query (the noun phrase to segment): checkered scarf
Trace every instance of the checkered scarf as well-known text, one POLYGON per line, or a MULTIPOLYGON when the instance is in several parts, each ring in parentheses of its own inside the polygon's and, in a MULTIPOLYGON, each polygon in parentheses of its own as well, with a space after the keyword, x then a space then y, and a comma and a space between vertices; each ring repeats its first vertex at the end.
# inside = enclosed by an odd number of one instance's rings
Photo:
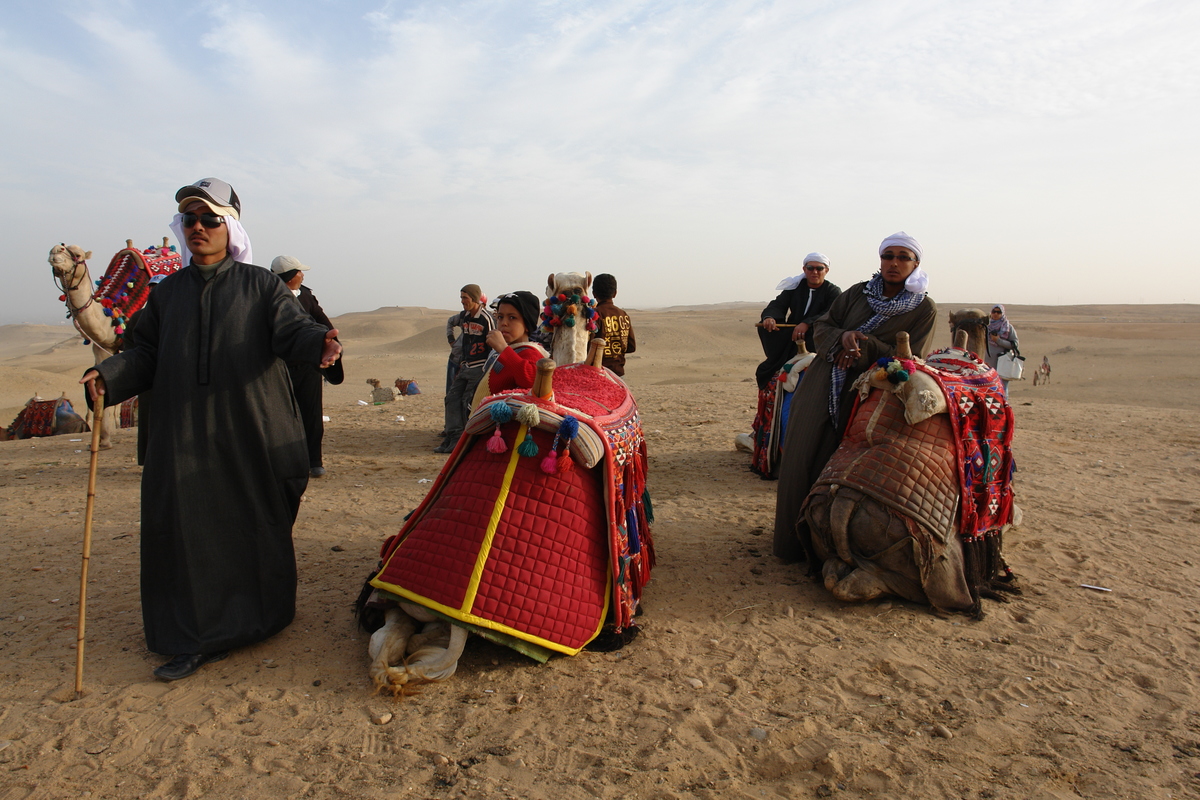
MULTIPOLYGON (((925 292, 915 293, 905 289, 889 299, 883 295, 884 283, 881 273, 877 273, 864 285, 863 294, 875 314, 855 330, 865 333, 870 333, 880 326, 885 320, 907 313, 915 309, 922 303, 926 296, 925 292)), ((842 349, 839 341, 831 350, 826 359, 833 364, 829 402, 830 423, 836 428, 838 424, 840 398, 848 372, 837 365, 836 358, 842 349)))

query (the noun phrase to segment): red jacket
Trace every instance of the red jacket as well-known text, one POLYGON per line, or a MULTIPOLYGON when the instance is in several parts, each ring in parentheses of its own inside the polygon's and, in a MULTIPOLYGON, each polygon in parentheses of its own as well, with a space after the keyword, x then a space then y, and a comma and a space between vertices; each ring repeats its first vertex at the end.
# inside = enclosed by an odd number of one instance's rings
POLYGON ((546 352, 534 342, 523 342, 512 345, 501 351, 496 362, 488 373, 488 385, 490 393, 519 388, 531 390, 536 372, 536 364, 540 359, 548 357, 546 352))

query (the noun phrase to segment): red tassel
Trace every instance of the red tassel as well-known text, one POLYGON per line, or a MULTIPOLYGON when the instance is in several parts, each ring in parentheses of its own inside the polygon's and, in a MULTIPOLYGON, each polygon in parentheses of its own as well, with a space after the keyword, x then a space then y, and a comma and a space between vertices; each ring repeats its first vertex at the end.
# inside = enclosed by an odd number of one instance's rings
POLYGON ((563 453, 558 458, 557 466, 559 471, 564 473, 569 472, 575 467, 574 463, 570 455, 569 447, 564 449, 563 453))

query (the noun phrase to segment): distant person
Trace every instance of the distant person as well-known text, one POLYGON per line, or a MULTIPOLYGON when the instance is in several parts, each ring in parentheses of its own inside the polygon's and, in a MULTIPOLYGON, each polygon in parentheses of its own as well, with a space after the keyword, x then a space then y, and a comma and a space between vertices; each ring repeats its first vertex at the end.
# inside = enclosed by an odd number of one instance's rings
POLYGON ((141 603, 147 646, 151 651, 173 656, 153 673, 167 681, 188 677, 205 664, 225 658, 231 649, 259 642, 286 628, 294 619, 297 581, 292 528, 309 476, 303 424, 294 402, 286 361, 302 361, 327 367, 341 355, 335 332, 311 319, 276 275, 251 263, 250 240, 240 222, 241 201, 230 185, 213 177, 179 189, 175 196, 179 213, 172 223, 186 267, 167 277, 150 295, 139 320, 133 346, 87 370, 82 380, 92 401, 102 393, 111 405, 151 388, 155 393, 154 413, 149 422, 141 496, 141 603))
POLYGON ((636 341, 630 317, 625 311, 614 304, 613 299, 617 294, 617 281, 613 275, 605 273, 597 276, 593 284, 593 293, 597 302, 596 309, 598 316, 598 330, 606 341, 602 364, 619 376, 624 376, 626 355, 636 352, 636 341))
MULTIPOLYGON (((309 456, 309 476, 315 478, 323 477, 326 471, 323 465, 322 447, 324 430, 323 423, 323 383, 327 381, 333 385, 342 384, 344 377, 343 366, 340 360, 328 368, 320 368, 304 361, 289 361, 287 366, 304 425, 309 456)), ((304 284, 305 274, 310 268, 292 256, 280 255, 272 261, 271 270, 284 282, 306 312, 316 321, 328 329, 333 329, 334 325, 323 310, 311 289, 304 284)))
POLYGON ((804 257, 803 274, 785 279, 776 287, 781 293, 762 311, 759 335, 765 358, 756 369, 756 380, 760 390, 765 389, 773 377, 797 351, 794 343, 803 339, 809 352, 816 352, 812 328, 815 320, 825 313, 841 293, 841 289, 826 279, 830 268, 829 260, 823 253, 813 252, 804 257), (781 322, 795 325, 790 334, 778 327, 781 322))
MULTIPOLYGON (((1018 350, 1018 338, 1016 330, 1007 319, 1005 307, 1001 304, 995 304, 992 309, 987 327, 987 351, 984 359, 989 366, 996 368, 1002 355, 1013 350, 1018 350)), ((1002 379, 1005 397, 1008 398, 1008 380, 1002 379)))
POLYGON ((796 560, 813 551, 802 509, 808 492, 839 445, 853 404, 851 389, 855 379, 882 357, 894 355, 898 332, 908 332, 914 355, 924 355, 932 340, 937 307, 926 291, 928 280, 920 265, 923 250, 915 239, 900 231, 884 239, 879 248, 880 268, 869 281, 856 284, 838 296, 828 311, 814 322, 815 355, 795 393, 779 466, 773 554, 786 560, 796 560))
POLYGON ((460 290, 460 301, 464 309, 459 315, 458 326, 462 328, 462 359, 459 370, 445 398, 445 436, 440 445, 434 449, 434 453, 451 453, 463 431, 475 391, 483 375, 483 367, 490 349, 487 343, 487 335, 495 329, 494 319, 482 300, 482 291, 477 284, 468 284, 460 290))

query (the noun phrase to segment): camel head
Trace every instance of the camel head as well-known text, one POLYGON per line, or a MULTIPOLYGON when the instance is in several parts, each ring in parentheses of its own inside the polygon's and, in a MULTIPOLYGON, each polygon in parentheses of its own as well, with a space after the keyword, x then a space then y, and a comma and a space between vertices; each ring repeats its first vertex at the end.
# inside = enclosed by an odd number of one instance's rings
POLYGON ((366 383, 376 389, 381 388, 381 383, 379 379, 375 378, 370 378, 366 380, 366 383))
POLYGON ((577 293, 581 296, 586 295, 592 283, 592 275, 589 271, 583 274, 575 272, 564 272, 549 275, 546 295, 547 299, 561 293, 570 296, 577 293))
POLYGON ((51 265, 54 273, 66 285, 72 285, 78 269, 85 264, 86 260, 92 257, 92 251, 84 251, 81 247, 74 245, 67 246, 63 244, 57 244, 50 250, 48 261, 51 265))
POLYGON ((588 342, 595 327, 595 311, 589 304, 588 291, 592 283, 592 273, 565 272, 549 275, 546 296, 548 305, 545 313, 550 315, 548 322, 542 322, 553 330, 551 356, 559 365, 584 362, 587 357, 588 342))
POLYGON ((967 335, 967 342, 966 349, 977 354, 985 354, 986 350, 988 315, 982 310, 978 308, 967 308, 949 312, 949 323, 951 335, 953 342, 958 332, 963 330, 967 335))

